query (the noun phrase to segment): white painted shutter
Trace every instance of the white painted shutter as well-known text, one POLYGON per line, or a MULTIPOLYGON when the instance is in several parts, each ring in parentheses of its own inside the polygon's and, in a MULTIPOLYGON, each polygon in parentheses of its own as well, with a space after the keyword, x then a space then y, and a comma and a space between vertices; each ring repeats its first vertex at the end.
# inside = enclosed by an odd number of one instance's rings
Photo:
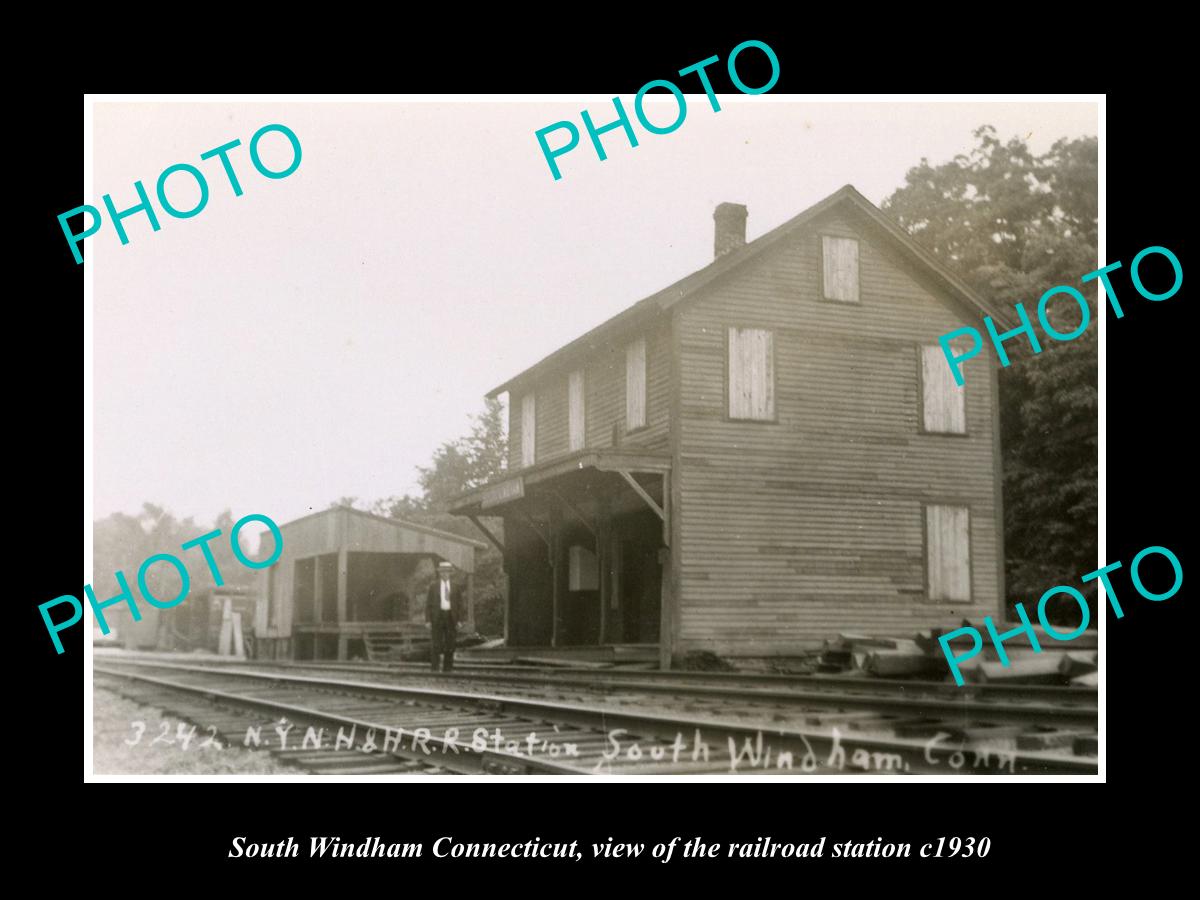
POLYGON ((585 434, 585 408, 584 375, 583 370, 577 370, 570 373, 568 380, 569 449, 573 451, 583 449, 586 441, 585 434))
POLYGON ((922 346, 921 351, 921 362, 923 425, 927 432, 966 434, 965 405, 965 387, 956 384, 945 356, 940 346, 922 346))
POLYGON ((773 355, 773 333, 767 330, 730 328, 728 361, 729 383, 729 417, 735 419, 774 420, 775 414, 773 355))
POLYGON ((929 599, 937 601, 970 601, 969 509, 964 507, 930 505, 926 507, 926 533, 929 592, 929 599))
POLYGON ((522 400, 521 455, 523 466, 530 466, 535 463, 536 455, 536 418, 535 395, 531 393, 525 395, 522 400))
POLYGON ((852 302, 859 302, 859 248, 858 241, 854 239, 822 236, 823 256, 823 280, 825 297, 829 299, 852 302))
POLYGON ((630 431, 646 426, 646 342, 644 337, 636 340, 628 345, 626 359, 626 429, 630 431))

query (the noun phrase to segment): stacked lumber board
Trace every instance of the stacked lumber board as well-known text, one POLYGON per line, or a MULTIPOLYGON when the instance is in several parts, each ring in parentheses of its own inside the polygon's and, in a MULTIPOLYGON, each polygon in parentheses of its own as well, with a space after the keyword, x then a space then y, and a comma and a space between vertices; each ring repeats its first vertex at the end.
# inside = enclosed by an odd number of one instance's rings
MULTIPOLYGON (((817 672, 899 678, 953 680, 938 638, 952 629, 933 629, 902 637, 842 633, 826 642, 816 661, 817 672)), ((1095 688, 1098 681, 1098 653, 1094 634, 1084 634, 1067 649, 1051 637, 1038 635, 1041 652, 1035 652, 1027 638, 1023 643, 1015 638, 1004 645, 1009 663, 1002 663, 994 646, 985 638, 983 652, 960 665, 964 680, 975 683, 1000 682, 1028 684, 1075 685, 1095 688)))

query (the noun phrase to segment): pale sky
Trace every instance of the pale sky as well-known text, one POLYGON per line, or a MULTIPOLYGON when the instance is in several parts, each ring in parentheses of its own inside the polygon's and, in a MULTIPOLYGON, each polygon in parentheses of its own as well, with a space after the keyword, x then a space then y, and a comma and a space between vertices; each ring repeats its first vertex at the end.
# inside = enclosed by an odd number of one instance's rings
MULTIPOLYGON (((1003 141, 1019 133, 1040 154, 1058 138, 1097 134, 1097 106, 1083 103, 810 103, 776 97, 720 97, 722 110, 714 114, 703 94, 688 97, 688 116, 674 134, 649 135, 634 121, 640 146, 631 148, 620 130, 603 135, 608 161, 599 162, 584 131, 579 147, 558 159, 564 178, 553 180, 533 133, 556 121, 590 110, 597 126, 614 118, 608 98, 548 102, 244 103, 96 103, 94 114, 94 191, 81 201, 100 207, 107 192, 119 211, 137 203, 133 182, 139 178, 152 198, 159 173, 176 162, 195 164, 209 180, 209 205, 192 219, 171 219, 153 199, 162 229, 154 233, 142 213, 124 220, 131 242, 121 247, 111 221, 84 244, 94 275, 94 514, 96 519, 151 501, 206 523, 224 508, 288 521, 348 494, 365 506, 379 497, 416 490, 415 471, 441 443, 464 435, 486 392, 615 313, 711 261, 714 207, 723 200, 747 205, 750 241, 849 182, 878 205, 924 156, 936 165, 970 149, 975 126, 992 123, 1003 141), (291 176, 271 181, 255 172, 248 155, 249 137, 270 122, 287 125, 302 142, 303 161, 291 176), (237 138, 243 143, 229 154, 245 194, 235 198, 219 163, 199 154, 237 138)), ((273 133, 261 145, 265 164, 279 170, 291 159, 285 138, 273 133)), ((187 175, 170 177, 168 199, 187 210, 199 195, 187 175)), ((648 103, 652 122, 668 123, 676 110, 669 97, 657 111, 648 103)))

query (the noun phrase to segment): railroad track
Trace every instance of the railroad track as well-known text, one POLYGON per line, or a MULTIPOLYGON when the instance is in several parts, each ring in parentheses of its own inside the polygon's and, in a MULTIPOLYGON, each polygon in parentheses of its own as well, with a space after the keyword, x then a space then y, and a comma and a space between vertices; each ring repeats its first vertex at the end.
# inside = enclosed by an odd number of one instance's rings
MULTIPOLYGON (((455 660, 456 672, 437 676, 446 679, 474 679, 484 675, 512 683, 547 685, 566 683, 586 684, 597 687, 607 683, 636 682, 639 686, 664 685, 709 685, 733 688, 776 687, 787 691, 808 688, 867 692, 874 696, 892 694, 900 696, 918 694, 952 697, 981 696, 1071 705, 1081 703, 1095 705, 1095 688, 999 683, 969 683, 961 688, 949 681, 885 679, 823 674, 811 675, 764 673, 611 668, 578 668, 461 661, 455 660)), ((211 657, 178 657, 198 665, 245 666, 332 672, 430 675, 429 663, 409 662, 377 663, 274 660, 236 660, 211 657)), ((120 651, 96 651, 95 659, 131 659, 162 661, 165 657, 160 652, 120 651)))
MULTIPOLYGON (((655 694, 667 697, 708 698, 715 703, 753 704, 773 701, 787 704, 844 705, 871 710, 942 715, 953 709, 960 717, 985 715, 992 720, 1040 725, 1095 728, 1097 717, 1097 691, 1087 687, 977 683, 959 687, 949 682, 836 676, 642 670, 636 671, 526 667, 508 665, 468 664, 451 673, 432 673, 427 664, 385 664, 250 660, 239 661, 211 658, 187 659, 187 665, 319 673, 345 673, 389 683, 455 684, 465 688, 516 690, 540 697, 546 690, 560 692, 568 686, 606 695, 655 694)), ((103 658, 162 662, 162 654, 117 654, 103 658)))
POLYGON ((301 675, 301 666, 189 664, 97 656, 95 671, 107 684, 168 709, 184 697, 189 711, 171 710, 195 722, 205 705, 226 715, 257 714, 258 730, 239 735, 240 722, 223 722, 227 740, 280 753, 309 754, 297 763, 311 771, 346 772, 333 763, 321 766, 319 753, 334 750, 348 768, 414 765, 445 772, 515 774, 845 774, 879 772, 926 774, 1095 774, 1096 698, 1072 692, 1069 703, 1056 703, 1042 691, 1019 701, 1008 691, 939 696, 941 687, 912 682, 902 694, 886 688, 871 695, 866 684, 847 685, 843 678, 803 690, 659 679, 601 677, 598 690, 594 671, 550 676, 524 673, 427 676, 418 685, 416 673, 354 669, 360 679, 344 680, 327 671, 301 675))

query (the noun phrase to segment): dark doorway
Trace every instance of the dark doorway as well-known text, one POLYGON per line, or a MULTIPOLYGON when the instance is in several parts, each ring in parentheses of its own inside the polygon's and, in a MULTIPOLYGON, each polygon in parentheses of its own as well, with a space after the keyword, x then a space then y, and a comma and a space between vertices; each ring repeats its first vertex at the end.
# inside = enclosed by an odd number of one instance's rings
POLYGON ((347 554, 348 564, 347 582, 348 604, 348 621, 374 623, 404 621, 408 619, 407 600, 402 608, 398 606, 397 596, 407 597, 406 588, 419 560, 401 554, 373 552, 351 552, 347 554))
POLYGON ((316 558, 317 566, 319 621, 327 623, 333 623, 338 621, 338 553, 320 555, 316 558))
POLYGON ((614 598, 616 607, 616 619, 610 632, 616 642, 635 643, 656 643, 659 639, 661 606, 662 568, 659 558, 661 543, 661 520, 652 514, 639 514, 616 520, 618 548, 615 570, 614 598))
POLYGON ((294 566, 293 589, 293 605, 296 623, 309 624, 315 622, 315 587, 316 557, 308 557, 295 560, 294 566))
POLYGON ((313 634, 304 633, 295 635, 294 642, 294 658, 297 660, 310 660, 315 659, 315 638, 313 634))
POLYGON ((407 593, 399 591, 385 596, 381 602, 381 618, 389 621, 408 622, 412 618, 410 610, 411 600, 407 593))
POLYGON ((505 560, 505 570, 509 580, 509 645, 514 646, 548 646, 551 642, 552 620, 553 571, 549 564, 548 551, 544 538, 540 534, 518 519, 506 520, 505 528, 509 552, 505 560))

